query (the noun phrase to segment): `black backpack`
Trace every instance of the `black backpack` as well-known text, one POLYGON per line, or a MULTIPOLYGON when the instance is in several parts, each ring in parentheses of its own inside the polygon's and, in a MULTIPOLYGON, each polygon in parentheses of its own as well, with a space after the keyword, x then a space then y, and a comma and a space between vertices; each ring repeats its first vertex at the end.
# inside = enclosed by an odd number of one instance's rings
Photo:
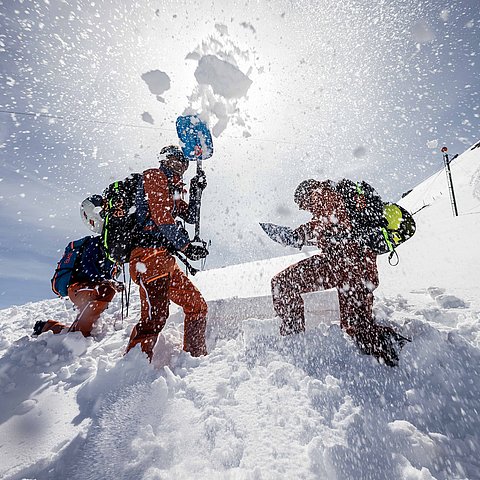
POLYGON ((141 230, 141 225, 137 222, 136 207, 136 198, 138 188, 142 179, 142 174, 134 173, 121 181, 117 181, 111 184, 104 190, 103 194, 104 204, 103 208, 104 216, 104 225, 102 231, 102 242, 107 257, 112 261, 120 263, 128 263, 131 252, 137 245, 141 230))
POLYGON ((413 218, 403 207, 396 204, 384 202, 380 196, 371 185, 364 181, 356 183, 346 178, 336 184, 336 191, 341 194, 352 224, 352 233, 354 238, 378 254, 384 254, 390 252, 389 261, 396 254, 395 248, 413 236, 417 227, 413 218))

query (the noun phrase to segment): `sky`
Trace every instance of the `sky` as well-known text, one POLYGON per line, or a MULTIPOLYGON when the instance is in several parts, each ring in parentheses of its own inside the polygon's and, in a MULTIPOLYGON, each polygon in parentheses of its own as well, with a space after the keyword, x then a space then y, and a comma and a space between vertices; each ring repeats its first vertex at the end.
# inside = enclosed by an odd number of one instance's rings
POLYGON ((453 216, 444 172, 434 173, 400 201, 403 206, 416 213, 416 234, 396 249, 401 262, 395 267, 388 265, 387 255, 378 256, 380 285, 375 291, 374 312, 377 322, 390 325, 412 340, 401 351, 399 364, 395 369, 378 363, 373 357, 360 354, 351 339, 340 330, 336 290, 305 294, 306 333, 284 337, 279 336, 279 318, 274 316, 270 293, 270 279, 278 270, 318 252, 313 246, 282 256, 201 272, 193 280, 208 301, 207 339, 208 355, 196 359, 182 351, 183 313, 174 308, 155 347, 152 365, 138 347, 123 355, 130 333, 140 314, 138 288, 133 286, 129 316, 121 320, 121 302, 118 294, 95 326, 91 337, 84 338, 80 332, 53 335, 50 331, 34 339, 30 334, 35 320, 55 319, 70 324, 77 313, 59 298, 0 309, 0 477, 5 480, 95 480, 225 479, 274 480, 279 478, 313 480, 480 480, 480 286, 478 279, 480 256, 470 254, 477 249, 480 224, 480 147, 467 151, 451 163, 456 189, 459 216, 453 216))
POLYGON ((311 2, 269 1, 259 2, 175 1, 9 1, 0 3, 0 54, 3 60, 0 81, 0 307, 51 297, 49 280, 67 242, 88 234, 79 217, 79 205, 86 196, 100 192, 112 181, 156 165, 156 155, 163 145, 177 142, 174 126, 177 115, 194 112, 203 115, 214 132, 215 155, 204 164, 209 184, 202 202, 202 236, 212 242, 206 269, 281 255, 282 249, 265 238, 257 222, 268 221, 296 226, 306 218, 291 202, 295 187, 303 178, 348 178, 369 180, 387 200, 394 200, 442 166, 441 146, 448 145, 453 155, 474 142, 480 123, 478 40, 480 25, 478 1, 368 1, 360 0, 311 2))

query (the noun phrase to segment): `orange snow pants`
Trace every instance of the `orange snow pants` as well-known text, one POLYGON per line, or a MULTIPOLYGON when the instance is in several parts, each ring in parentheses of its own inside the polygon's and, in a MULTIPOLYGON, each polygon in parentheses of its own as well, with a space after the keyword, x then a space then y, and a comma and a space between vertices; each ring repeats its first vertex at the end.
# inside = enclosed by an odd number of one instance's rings
POLYGON ((304 308, 301 294, 325 289, 336 288, 338 293, 340 312, 341 327, 351 335, 358 329, 367 324, 373 323, 373 290, 379 284, 374 255, 371 259, 358 255, 353 249, 351 257, 346 258, 329 258, 325 255, 315 255, 290 266, 276 275, 271 281, 273 304, 277 315, 282 319, 281 334, 286 335, 305 331, 304 308))
POLYGON ((408 339, 398 334, 389 326, 378 325, 373 319, 373 291, 378 285, 378 277, 375 254, 365 253, 351 245, 341 247, 349 255, 315 255, 292 265, 275 276, 272 280, 272 293, 274 308, 277 314, 283 320, 279 331, 283 335, 299 333, 305 331, 304 308, 301 294, 322 289, 337 288, 339 301, 341 327, 353 338, 361 351, 382 360, 389 366, 397 366, 399 360, 398 351, 408 339), (395 341, 399 347, 394 346, 395 341))
MULTIPOLYGON (((68 332, 81 331, 85 337, 90 336, 93 327, 103 311, 106 310, 109 304, 115 295, 116 291, 110 283, 106 281, 98 284, 92 283, 75 283, 69 286, 68 291, 69 298, 77 308, 80 311, 75 320, 68 329, 68 332)), ((49 320, 43 328, 42 333, 51 330, 55 334, 59 333, 67 326, 53 320, 49 320)))
POLYGON ((207 310, 207 305, 199 291, 178 266, 173 256, 164 249, 148 248, 139 247, 133 250, 130 259, 130 274, 135 283, 139 285, 141 305, 141 317, 139 322, 134 326, 126 352, 138 344, 151 360, 158 335, 164 327, 169 314, 169 300, 182 307, 185 315, 184 322, 184 340, 183 349, 193 356, 207 355, 205 337, 207 310))

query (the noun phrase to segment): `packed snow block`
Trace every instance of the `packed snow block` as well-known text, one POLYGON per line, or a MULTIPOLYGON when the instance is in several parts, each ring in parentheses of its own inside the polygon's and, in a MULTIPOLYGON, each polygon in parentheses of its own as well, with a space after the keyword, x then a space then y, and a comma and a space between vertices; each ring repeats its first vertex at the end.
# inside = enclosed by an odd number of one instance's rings
POLYGON ((330 290, 320 291, 303 294, 302 298, 304 302, 304 315, 306 327, 307 330, 315 328, 322 324, 330 325, 331 323, 340 323, 340 313, 338 297, 336 289, 328 289, 330 290))
POLYGON ((250 318, 263 319, 268 319, 275 316, 271 296, 258 296, 260 297, 233 298, 217 300, 208 302, 208 308, 207 335, 210 341, 235 337, 243 332, 242 325, 243 321, 250 318))
POLYGON ((468 304, 463 300, 453 295, 444 294, 442 295, 438 295, 435 299, 436 303, 442 308, 447 309, 468 308, 468 304))
MULTIPOLYGON (((272 296, 264 296, 240 298, 236 297, 208 302, 209 312, 208 311, 207 334, 210 342, 221 339, 232 338, 242 333, 245 329, 244 321, 248 319, 254 319, 262 321, 255 324, 263 324, 268 335, 277 334, 280 321, 275 321, 275 329, 267 320, 273 319, 276 315, 273 308, 272 296)), ((336 289, 314 292, 302 295, 304 301, 306 329, 312 329, 321 324, 339 323, 339 310, 338 297, 336 289)))

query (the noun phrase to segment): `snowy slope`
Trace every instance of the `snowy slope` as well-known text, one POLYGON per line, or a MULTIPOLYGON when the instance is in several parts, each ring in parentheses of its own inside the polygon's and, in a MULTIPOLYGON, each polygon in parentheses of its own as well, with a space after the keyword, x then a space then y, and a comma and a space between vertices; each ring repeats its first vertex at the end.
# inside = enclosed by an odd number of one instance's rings
POLYGON ((167 479, 171 478, 266 479, 291 478, 340 480, 347 479, 480 479, 480 297, 478 239, 480 228, 480 151, 477 147, 451 162, 460 215, 453 218, 443 171, 425 181, 401 201, 412 211, 429 204, 415 215, 418 231, 414 237, 398 249, 400 264, 394 268, 380 258, 381 283, 374 307, 379 320, 397 323, 414 341, 404 348, 399 368, 392 369, 360 354, 334 321, 335 306, 330 292, 323 294, 325 311, 333 312, 326 322, 300 336, 280 339, 268 299, 270 277, 282 268, 312 252, 204 272, 194 279, 210 303, 209 356, 195 360, 181 350, 182 315, 174 312, 158 344, 152 368, 138 351, 122 357, 130 329, 140 313, 138 297, 135 289, 129 318, 120 322, 120 298, 115 298, 93 337, 85 340, 80 334, 29 336, 35 320, 53 318, 70 322, 75 314, 62 300, 46 300, 0 311, 0 478, 10 479, 167 479))

